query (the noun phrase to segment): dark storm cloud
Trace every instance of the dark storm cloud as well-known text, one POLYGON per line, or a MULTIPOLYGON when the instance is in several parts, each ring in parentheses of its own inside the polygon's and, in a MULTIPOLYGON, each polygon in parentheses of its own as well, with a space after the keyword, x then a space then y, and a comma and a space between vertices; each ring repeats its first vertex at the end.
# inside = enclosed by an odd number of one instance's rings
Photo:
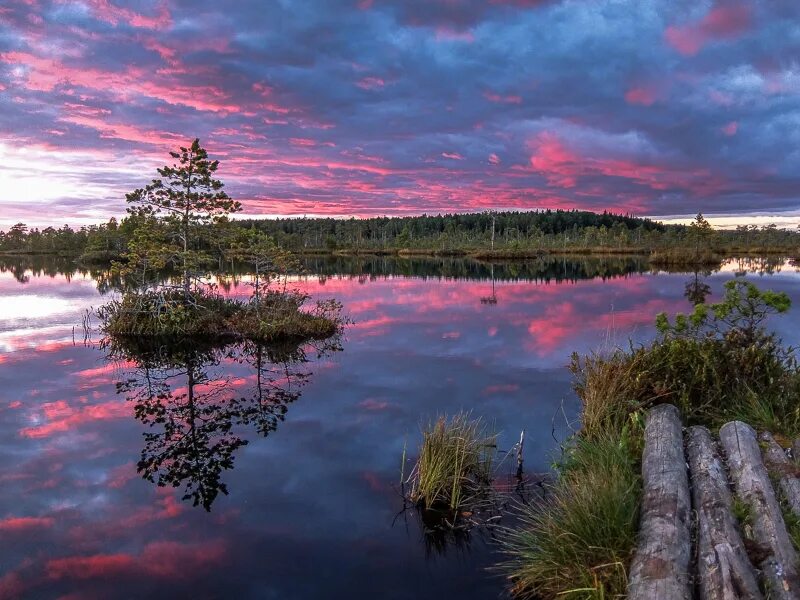
POLYGON ((799 9, 791 2, 738 2, 455 0, 345 0, 306 2, 224 3, 206 1, 74 2, 16 1, 0 7, 0 156, 7 166, 0 203, 50 206, 59 221, 84 202, 86 216, 121 213, 123 192, 145 181, 170 148, 197 135, 223 163, 222 174, 249 214, 391 214, 487 208, 578 207, 666 215, 698 211, 730 213, 797 209, 800 126, 799 9))

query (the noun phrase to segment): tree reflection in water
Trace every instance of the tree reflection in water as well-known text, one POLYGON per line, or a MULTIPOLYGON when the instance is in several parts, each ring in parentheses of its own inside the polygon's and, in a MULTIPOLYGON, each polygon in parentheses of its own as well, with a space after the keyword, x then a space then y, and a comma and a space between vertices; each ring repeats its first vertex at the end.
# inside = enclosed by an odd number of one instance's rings
POLYGON ((219 493, 228 494, 228 487, 222 480, 223 472, 233 468, 236 450, 248 443, 247 432, 254 429, 261 436, 269 435, 285 417, 289 404, 300 398, 302 386, 310 379, 308 352, 316 351, 318 358, 342 349, 338 337, 320 343, 300 345, 267 346, 250 342, 238 342, 220 346, 205 346, 193 340, 143 345, 140 341, 106 342, 109 360, 125 362, 125 378, 117 382, 117 392, 133 404, 135 417, 149 428, 143 433, 144 445, 136 468, 143 477, 159 486, 183 487, 183 499, 210 510, 219 493), (246 366, 247 374, 234 376, 231 371, 237 363, 246 366))

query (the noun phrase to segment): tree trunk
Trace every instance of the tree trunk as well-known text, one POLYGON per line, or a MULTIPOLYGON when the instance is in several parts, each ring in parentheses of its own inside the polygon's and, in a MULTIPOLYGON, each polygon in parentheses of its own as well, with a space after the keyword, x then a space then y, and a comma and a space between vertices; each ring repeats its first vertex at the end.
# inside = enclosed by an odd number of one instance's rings
POLYGON ((737 494, 749 506, 755 541, 763 548, 765 556, 758 566, 762 569, 770 598, 776 600, 800 600, 800 582, 797 571, 797 556, 788 534, 780 508, 763 462, 755 431, 748 425, 738 420, 725 424, 720 431, 720 439, 728 460, 728 464, 737 494))
POLYGON ((659 405, 650 410, 646 420, 644 449, 642 459, 642 471, 644 490, 638 547, 631 566, 628 594, 630 600, 653 600, 657 599, 690 600, 691 594, 689 572, 690 550, 690 499, 680 417, 677 408, 671 405, 659 405))
POLYGON ((779 487, 789 507, 796 516, 800 518, 800 480, 799 476, 800 470, 788 457, 784 449, 778 444, 770 433, 764 432, 758 437, 762 443, 762 452, 765 463, 770 473, 779 480, 779 487))
POLYGON ((697 586, 700 600, 740 600, 762 598, 754 571, 746 552, 737 524, 732 513, 733 501, 728 485, 727 476, 715 448, 709 431, 703 427, 695 426, 688 429, 686 449, 692 483, 692 498, 697 520, 697 586))

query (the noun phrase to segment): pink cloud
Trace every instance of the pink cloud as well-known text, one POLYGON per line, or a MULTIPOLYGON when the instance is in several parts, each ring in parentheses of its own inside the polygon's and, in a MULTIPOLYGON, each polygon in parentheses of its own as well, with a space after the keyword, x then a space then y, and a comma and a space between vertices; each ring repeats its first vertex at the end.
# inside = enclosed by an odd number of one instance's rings
POLYGON ((165 4, 160 6, 156 15, 152 16, 145 15, 126 8, 114 5, 107 0, 88 0, 87 4, 96 18, 116 26, 123 20, 134 27, 158 30, 165 29, 172 25, 172 21, 170 13, 165 4))
POLYGON ((511 393, 515 392, 519 390, 519 385, 515 384, 498 384, 485 387, 482 392, 483 395, 487 396, 505 393, 511 393))
POLYGON ((48 422, 30 427, 23 428, 19 433, 22 437, 33 438, 41 438, 76 428, 88 422, 126 418, 130 417, 130 408, 122 401, 112 401, 104 403, 77 407, 71 407, 66 402, 61 401, 53 403, 49 403, 43 407, 43 415, 48 422))
POLYGON ((296 146, 309 147, 313 147, 317 145, 317 143, 315 140, 307 138, 292 138, 288 141, 293 145, 296 146))
POLYGON ((732 121, 727 124, 720 129, 726 135, 730 137, 736 135, 738 128, 738 122, 732 121))
POLYGON ((358 404, 363 409, 370 411, 381 411, 386 409, 389 405, 388 401, 379 400, 371 398, 368 398, 358 404))
POLYGON ((464 31, 458 30, 448 27, 438 27, 435 31, 435 38, 440 41, 458 41, 470 43, 474 42, 474 34, 470 31, 464 31))
POLYGON ((491 91, 487 91, 482 95, 488 100, 493 103, 510 104, 522 104, 522 97, 518 95, 502 95, 491 91))
POLYGON ((198 569, 208 568, 221 562, 225 554, 225 546, 220 542, 208 542, 201 545, 163 541, 147 544, 140 555, 122 553, 67 557, 50 560, 44 565, 47 576, 50 580, 72 579, 87 579, 108 578, 123 575, 133 575, 153 577, 185 579, 198 569))
POLYGON ((636 87, 633 87, 627 90, 624 97, 629 104, 636 104, 646 106, 652 106, 658 98, 657 92, 653 87, 645 86, 640 86, 636 87))
MULTIPOLYGON (((702 167, 688 167, 684 165, 661 164, 631 159, 610 157, 604 153, 600 156, 585 156, 566 146, 559 136, 548 130, 537 135, 531 144, 533 153, 530 160, 531 168, 546 178, 548 185, 559 188, 573 188, 577 186, 578 179, 599 176, 626 179, 631 183, 653 190, 666 190, 678 187, 686 188, 696 195, 711 195, 719 192, 724 187, 724 180, 702 167)), ((599 186, 596 191, 582 185, 580 194, 603 194, 603 187, 599 186)))
POLYGON ((664 37, 665 41, 677 51, 685 56, 691 56, 696 54, 708 43, 715 40, 736 38, 749 29, 751 22, 751 10, 746 4, 718 6, 713 8, 699 21, 679 26, 670 26, 665 30, 664 37))
POLYGON ((368 77, 364 77, 355 84, 359 87, 366 90, 371 90, 383 88, 385 85, 385 80, 379 77, 370 76, 368 77))
POLYGON ((463 160, 464 158, 461 154, 453 152, 443 152, 442 155, 445 159, 446 158, 453 160, 463 160))
POLYGON ((27 531, 31 529, 52 527, 56 521, 52 518, 48 517, 13 517, 0 520, 0 532, 12 532, 27 531))
POLYGON ((74 86, 104 93, 112 93, 120 99, 128 101, 132 96, 137 94, 171 104, 191 107, 201 111, 222 112, 239 112, 240 106, 230 101, 228 93, 222 89, 212 85, 191 83, 183 83, 180 77, 183 73, 164 69, 156 72, 155 76, 142 68, 131 65, 122 71, 107 71, 83 66, 73 67, 55 59, 45 58, 24 52, 11 51, 0 54, 0 62, 22 66, 26 69, 23 76, 27 88, 36 91, 51 92, 58 86, 74 86))
POLYGON ((570 188, 576 185, 575 173, 580 157, 568 150, 557 135, 546 131, 539 134, 534 142, 535 151, 530 160, 531 165, 534 169, 546 175, 549 184, 557 187, 570 188))

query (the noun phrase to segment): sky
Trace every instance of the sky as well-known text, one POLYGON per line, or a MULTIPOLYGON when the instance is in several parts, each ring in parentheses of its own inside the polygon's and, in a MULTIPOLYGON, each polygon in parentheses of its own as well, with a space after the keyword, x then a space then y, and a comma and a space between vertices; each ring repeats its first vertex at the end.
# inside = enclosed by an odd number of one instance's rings
POLYGON ((701 211, 736 223, 758 218, 800 222, 800 5, 794 0, 729 1, 641 0, 273 0, 245 2, 210 0, 4 0, 0 6, 0 228, 21 220, 34 225, 92 223, 125 214, 124 194, 149 182, 174 148, 197 138, 221 164, 218 173, 229 194, 242 202, 245 215, 373 216, 501 209, 575 208, 677 218, 701 211))

